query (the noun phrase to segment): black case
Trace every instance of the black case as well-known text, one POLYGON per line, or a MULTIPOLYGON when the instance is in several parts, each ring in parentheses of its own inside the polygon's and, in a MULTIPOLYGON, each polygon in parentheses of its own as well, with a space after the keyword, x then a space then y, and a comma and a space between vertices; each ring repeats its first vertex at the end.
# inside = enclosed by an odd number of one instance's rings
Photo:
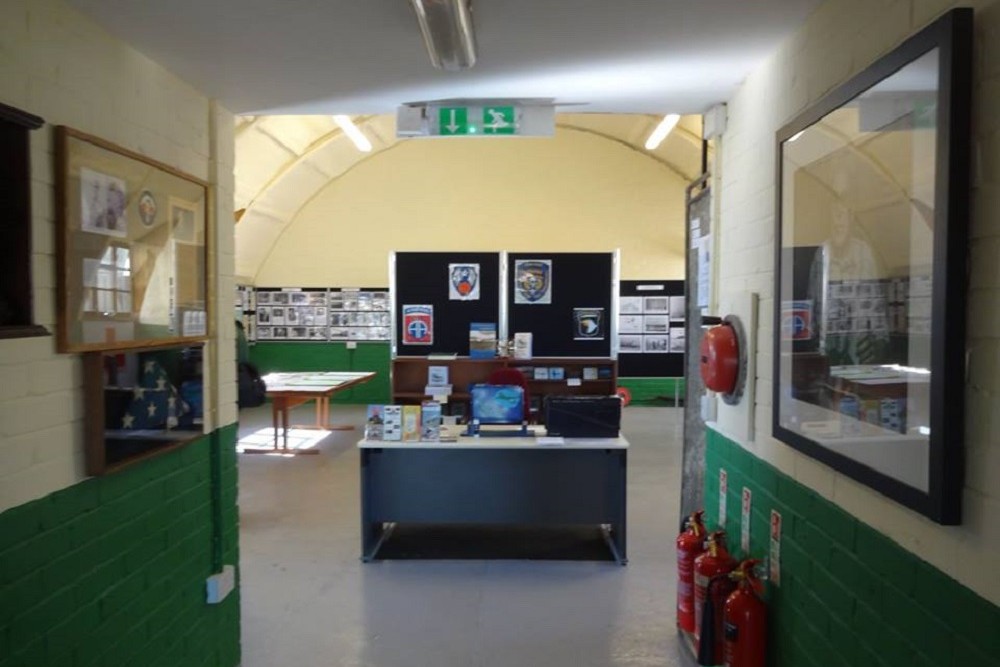
POLYGON ((621 419, 621 400, 616 396, 548 396, 545 403, 545 423, 548 436, 559 437, 618 438, 621 419))

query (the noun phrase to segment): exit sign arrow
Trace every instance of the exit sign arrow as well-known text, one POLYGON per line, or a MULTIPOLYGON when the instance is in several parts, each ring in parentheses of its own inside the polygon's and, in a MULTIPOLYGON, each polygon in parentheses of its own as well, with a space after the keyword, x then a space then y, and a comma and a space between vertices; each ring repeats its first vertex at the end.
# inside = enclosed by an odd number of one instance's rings
POLYGON ((439 135, 463 135, 468 134, 468 109, 465 107, 441 107, 439 110, 439 135))

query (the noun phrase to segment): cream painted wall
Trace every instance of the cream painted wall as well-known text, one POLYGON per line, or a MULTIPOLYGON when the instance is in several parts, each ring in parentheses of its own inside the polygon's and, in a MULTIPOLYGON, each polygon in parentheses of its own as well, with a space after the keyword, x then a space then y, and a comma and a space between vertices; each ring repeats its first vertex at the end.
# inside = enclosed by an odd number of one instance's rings
MULTIPOLYGON (((172 74, 58 0, 3 0, 0 4, 0 101, 45 118, 46 125, 31 133, 31 187, 34 254, 32 260, 35 321, 54 332, 56 319, 53 126, 61 124, 95 135, 167 163, 215 185, 214 213, 217 219, 232 221, 233 117, 172 74)), ((57 354, 53 337, 0 340, 0 512, 78 482, 84 477, 83 452, 82 376, 79 355, 57 354)), ((217 303, 221 303, 218 336, 209 347, 209 357, 229 372, 215 371, 215 382, 206 387, 208 422, 213 427, 235 422, 234 333, 231 307, 233 290, 233 231, 230 223, 215 230, 217 276, 212 282, 217 303)))
POLYGON ((393 250, 605 251, 622 248, 622 279, 683 278, 685 180, 665 165, 643 153, 591 134, 561 128, 553 139, 485 140, 413 140, 401 142, 363 161, 322 189, 287 226, 253 280, 260 286, 388 285, 387 256, 393 250))
POLYGON ((729 103, 729 127, 722 141, 719 285, 721 302, 744 289, 761 293, 757 357, 756 439, 744 446, 993 602, 1000 603, 1000 580, 994 574, 1000 548, 1000 415, 1000 235, 1000 41, 1000 1, 961 2, 976 7, 976 57, 974 113, 974 177, 969 304, 973 317, 969 320, 966 437, 967 458, 963 526, 942 527, 771 438, 774 205, 774 146, 776 130, 813 102, 955 4, 944 0, 899 0, 890 3, 867 0, 827 0, 768 61, 751 75, 729 103))

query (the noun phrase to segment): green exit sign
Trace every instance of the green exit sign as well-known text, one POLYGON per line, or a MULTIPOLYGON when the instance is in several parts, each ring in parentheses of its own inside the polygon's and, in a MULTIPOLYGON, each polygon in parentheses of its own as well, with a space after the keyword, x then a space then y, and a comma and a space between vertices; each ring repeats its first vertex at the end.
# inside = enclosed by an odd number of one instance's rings
POLYGON ((469 134, 468 113, 468 107, 441 107, 439 110, 439 135, 452 136, 465 135, 469 134))
POLYGON ((485 106, 483 109, 483 133, 497 135, 514 135, 516 130, 515 117, 515 106, 485 106))
POLYGON ((512 105, 500 106, 450 106, 438 108, 436 135, 441 136, 509 135, 517 135, 516 112, 517 107, 512 105))

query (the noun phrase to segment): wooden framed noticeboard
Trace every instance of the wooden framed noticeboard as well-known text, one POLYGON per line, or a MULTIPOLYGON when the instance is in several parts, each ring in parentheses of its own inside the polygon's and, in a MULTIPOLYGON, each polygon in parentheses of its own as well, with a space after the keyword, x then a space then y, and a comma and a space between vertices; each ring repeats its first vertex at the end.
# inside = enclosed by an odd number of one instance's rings
POLYGON ((61 126, 56 128, 57 177, 56 182, 58 264, 58 347, 61 352, 99 351, 203 341, 208 337, 207 209, 208 187, 206 182, 99 138, 61 126))

